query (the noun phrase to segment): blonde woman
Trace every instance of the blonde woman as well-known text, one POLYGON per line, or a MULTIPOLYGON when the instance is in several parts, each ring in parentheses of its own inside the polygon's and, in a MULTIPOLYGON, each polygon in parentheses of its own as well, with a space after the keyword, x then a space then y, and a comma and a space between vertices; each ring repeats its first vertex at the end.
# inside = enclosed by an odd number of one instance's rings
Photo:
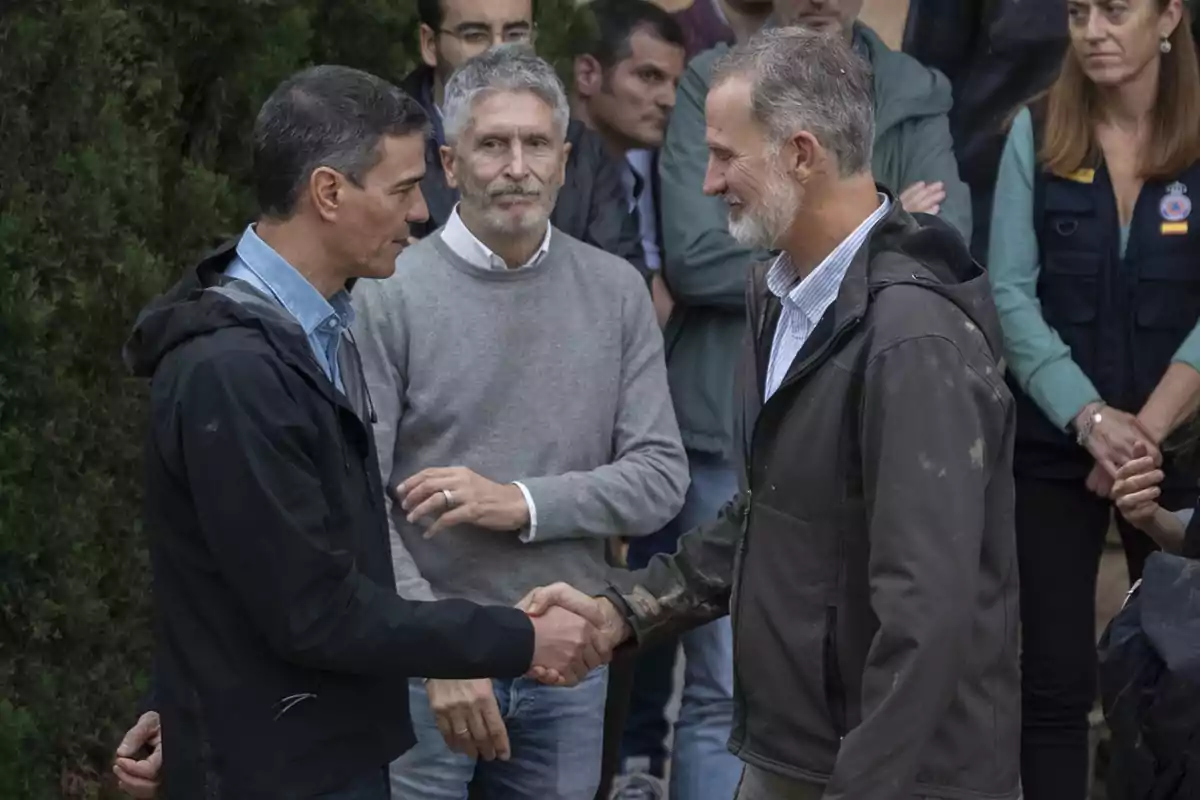
MULTIPOLYGON (((1070 44, 1059 76, 1045 98, 1019 113, 1012 126, 997 179, 988 261, 1018 413, 1014 466, 1022 631, 1022 776, 1026 800, 1083 800, 1087 793, 1089 714, 1096 696, 1095 595, 1099 560, 1112 510, 1109 495, 1118 470, 1138 452, 1157 459, 1160 442, 1193 413, 1200 395, 1200 217, 1191 212, 1200 195, 1200 78, 1187 14, 1179 0, 1070 0, 1065 3, 1070 44)), ((1155 543, 1131 524, 1119 524, 1131 577, 1136 579, 1155 543)), ((1162 489, 1169 505, 1191 506, 1197 481, 1167 461, 1162 489)))

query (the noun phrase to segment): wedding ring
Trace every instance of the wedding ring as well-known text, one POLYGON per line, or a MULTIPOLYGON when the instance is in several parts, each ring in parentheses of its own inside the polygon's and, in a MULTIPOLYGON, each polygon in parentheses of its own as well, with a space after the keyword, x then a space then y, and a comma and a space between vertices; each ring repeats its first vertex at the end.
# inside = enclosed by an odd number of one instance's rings
POLYGON ((455 506, 454 498, 452 494, 449 490, 443 489, 441 492, 445 499, 447 508, 454 508, 455 506))
POLYGON ((454 730, 453 733, 459 736, 464 736, 469 733, 469 729, 465 728, 461 730, 454 730))

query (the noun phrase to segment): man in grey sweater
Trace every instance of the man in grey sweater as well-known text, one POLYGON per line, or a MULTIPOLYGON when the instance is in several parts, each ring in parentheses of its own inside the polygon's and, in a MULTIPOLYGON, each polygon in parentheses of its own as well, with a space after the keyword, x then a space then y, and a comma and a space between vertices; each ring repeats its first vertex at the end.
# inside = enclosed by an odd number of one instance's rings
MULTIPOLYGON (((447 179, 460 191, 460 204, 443 228, 402 253, 392 278, 355 287, 356 333, 372 400, 381 471, 392 492, 392 548, 399 593, 410 599, 457 598, 514 604, 531 588, 558 579, 595 592, 604 587, 606 537, 651 534, 679 512, 688 485, 687 463, 667 389, 661 337, 644 283, 631 265, 553 229, 548 222, 565 170, 568 105, 552 68, 522 48, 505 45, 469 61, 448 83, 443 111, 448 146, 441 151, 447 179)), ((419 744, 392 766, 393 798, 463 798, 473 775, 490 798, 544 797, 590 799, 598 784, 606 678, 600 671, 573 689, 545 687, 529 680, 412 682, 410 703, 419 744)))

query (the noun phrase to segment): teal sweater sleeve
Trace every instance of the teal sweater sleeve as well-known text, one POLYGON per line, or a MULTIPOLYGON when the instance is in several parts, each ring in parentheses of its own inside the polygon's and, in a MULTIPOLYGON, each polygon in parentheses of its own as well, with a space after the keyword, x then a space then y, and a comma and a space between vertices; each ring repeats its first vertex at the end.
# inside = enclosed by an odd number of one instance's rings
POLYGON ((1037 296, 1037 281, 1040 270, 1038 245, 1033 221, 1035 157, 1031 118, 1028 110, 1022 110, 1014 121, 1002 157, 996 184, 988 256, 988 270, 1004 336, 1007 364, 1021 387, 1054 424, 1065 429, 1085 405, 1102 399, 1093 384, 1071 357, 1070 350, 1058 334, 1043 318, 1037 296))
POLYGON ((1172 361, 1186 364, 1200 373, 1200 320, 1178 349, 1172 361))

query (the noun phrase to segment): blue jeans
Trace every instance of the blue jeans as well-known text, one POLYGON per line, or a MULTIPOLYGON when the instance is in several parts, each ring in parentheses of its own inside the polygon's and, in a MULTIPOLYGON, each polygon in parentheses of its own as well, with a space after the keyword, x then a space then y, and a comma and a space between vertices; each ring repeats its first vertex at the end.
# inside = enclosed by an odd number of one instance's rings
POLYGON ((526 678, 492 681, 499 709, 507 729, 512 753, 510 761, 481 761, 450 750, 438 731, 425 688, 420 680, 410 681, 410 708, 417 744, 391 765, 392 800, 466 800, 473 778, 488 800, 523 800, 527 798, 553 798, 557 800, 592 800, 599 784, 603 734, 602 727, 607 689, 607 667, 594 670, 577 686, 570 688, 548 687, 526 678))
MULTIPOLYGON (((671 694, 676 650, 681 643, 685 660, 684 684, 671 761, 671 799, 676 800, 726 800, 734 796, 744 765, 727 750, 733 717, 732 631, 728 616, 683 634, 677 642, 666 643, 639 653, 629 711, 622 742, 622 759, 649 758, 651 772, 661 777, 665 772, 667 724, 664 711, 671 694)), ((737 470, 727 463, 699 453, 689 452, 691 482, 682 511, 675 520, 658 533, 631 541, 628 556, 630 570, 641 568, 658 552, 673 553, 682 534, 716 518, 721 507, 738 493, 737 470)))

